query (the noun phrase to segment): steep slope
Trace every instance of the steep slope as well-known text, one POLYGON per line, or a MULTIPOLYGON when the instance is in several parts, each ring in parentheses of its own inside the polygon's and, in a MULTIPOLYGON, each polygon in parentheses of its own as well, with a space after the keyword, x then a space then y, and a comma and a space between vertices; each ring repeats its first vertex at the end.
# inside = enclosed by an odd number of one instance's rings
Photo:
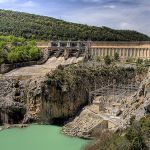
POLYGON ((8 35, 21 36, 26 38, 44 40, 56 39, 69 40, 67 39, 76 40, 83 40, 104 41, 145 41, 150 40, 148 36, 135 31, 123 30, 115 30, 105 27, 100 27, 90 26, 79 24, 71 23, 56 19, 49 17, 30 14, 24 13, 5 10, 0 10, 0 35, 8 35))

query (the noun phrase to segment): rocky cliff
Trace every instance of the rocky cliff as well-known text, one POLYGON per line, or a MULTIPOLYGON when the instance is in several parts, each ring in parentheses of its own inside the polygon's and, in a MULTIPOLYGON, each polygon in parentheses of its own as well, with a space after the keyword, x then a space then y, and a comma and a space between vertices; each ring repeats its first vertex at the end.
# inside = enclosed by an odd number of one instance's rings
POLYGON ((87 104, 88 96, 88 94, 84 86, 75 87, 74 89, 67 92, 61 89, 56 85, 49 86, 45 83, 47 79, 43 77, 44 78, 35 78, 37 79, 32 78, 28 79, 29 78, 4 78, 4 77, 0 79, 0 84, 1 88, 0 93, 0 122, 3 123, 8 123, 12 124, 17 123, 39 122, 44 123, 54 123, 52 122, 59 123, 64 122, 64 120, 74 115, 83 105, 87 104), (82 93, 79 91, 83 91, 82 93))
POLYGON ((149 68, 147 75, 143 81, 142 81, 138 90, 135 94, 131 97, 130 102, 127 107, 125 111, 123 113, 123 117, 125 121, 125 122, 129 123, 130 119, 130 118, 134 116, 137 120, 139 120, 143 117, 148 114, 150 114, 150 70, 149 68))
POLYGON ((22 78, 4 77, 0 77, 0 123, 17 123, 21 121, 24 117, 24 116, 26 109, 25 105, 26 103, 27 90, 26 88, 28 84, 26 78, 22 78))
POLYGON ((89 91, 93 90, 95 87, 98 88, 105 86, 108 80, 113 81, 114 79, 119 82, 125 82, 129 79, 135 79, 136 73, 135 69, 131 68, 113 67, 99 67, 93 68, 93 66, 89 67, 86 63, 85 66, 77 65, 72 65, 65 68, 61 66, 57 69, 48 75, 42 77, 14 76, 16 77, 1 76, 0 79, 0 123, 11 123, 9 124, 18 123, 26 123, 30 122, 47 123, 52 123, 59 124, 63 123, 70 118, 76 115, 81 109, 81 108, 89 103, 89 91))

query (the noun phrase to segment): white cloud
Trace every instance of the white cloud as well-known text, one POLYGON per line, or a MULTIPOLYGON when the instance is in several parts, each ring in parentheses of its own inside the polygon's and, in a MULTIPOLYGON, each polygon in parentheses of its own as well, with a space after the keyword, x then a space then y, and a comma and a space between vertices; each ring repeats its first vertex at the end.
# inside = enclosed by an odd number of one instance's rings
POLYGON ((18 5, 21 5, 19 6, 26 7, 35 7, 37 4, 35 2, 31 1, 27 1, 18 5))
POLYGON ((17 8, 22 7, 20 8, 24 7, 22 8, 28 7, 26 8, 30 7, 34 7, 37 6, 37 3, 31 0, 23 1, 19 0, 21 1, 17 0, 0 0, 0 4, 3 5, 8 6, 8 9, 10 7, 17 8))
POLYGON ((108 8, 112 9, 116 8, 116 5, 105 5, 104 8, 108 8))
POLYGON ((18 0, 0 0, 0 4, 10 3, 14 3, 18 0))
POLYGON ((81 0, 84 2, 98 2, 102 0, 100 0, 81 0))
POLYGON ((127 22, 121 22, 119 26, 120 26, 121 29, 133 29, 133 26, 127 22))
POLYGON ((102 26, 106 26, 117 29, 127 29, 136 30, 140 32, 146 33, 146 34, 150 35, 150 23, 149 19, 150 13, 149 7, 147 6, 139 5, 141 6, 137 7, 132 6, 126 7, 123 5, 119 5, 115 4, 117 5, 103 5, 91 6, 81 9, 77 9, 70 12, 69 11, 67 15, 65 14, 64 13, 64 18, 69 21, 87 24, 91 25, 102 26))

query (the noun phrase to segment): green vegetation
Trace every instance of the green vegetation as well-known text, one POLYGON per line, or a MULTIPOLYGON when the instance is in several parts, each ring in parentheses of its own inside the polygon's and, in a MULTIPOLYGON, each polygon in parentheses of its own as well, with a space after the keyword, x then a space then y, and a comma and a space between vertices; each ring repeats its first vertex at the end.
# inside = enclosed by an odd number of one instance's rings
POLYGON ((19 38, 12 36, 0 36, 0 64, 5 63, 10 63, 25 62, 34 60, 38 60, 40 57, 40 52, 38 48, 36 47, 36 43, 33 41, 28 41, 23 38, 19 38))
POLYGON ((143 59, 138 58, 136 62, 138 66, 139 65, 143 63, 143 59))
POLYGON ((68 88, 66 89, 72 89, 77 85, 79 85, 83 83, 84 80, 87 85, 90 81, 92 85, 98 78, 97 84, 98 83, 102 82, 101 81, 105 82, 104 80, 108 81, 108 78, 111 82, 114 78, 117 82, 123 82, 124 84, 124 80, 132 79, 137 75, 147 73, 147 69, 142 67, 141 67, 139 72, 137 69, 138 68, 126 67, 127 68, 122 67, 118 67, 113 65, 103 66, 99 63, 93 62, 85 62, 81 63, 80 63, 77 65, 71 65, 67 67, 59 66, 58 69, 55 70, 49 74, 48 75, 47 85, 55 85, 59 88, 57 89, 62 89, 64 86, 68 88))
POLYGON ((147 66, 150 66, 150 60, 146 60, 148 59, 144 60, 144 64, 147 66))
POLYGON ((0 42, 0 64, 4 62, 7 58, 7 53, 5 49, 5 42, 0 42))
POLYGON ((146 41, 150 40, 148 36, 135 31, 125 30, 117 30, 111 29, 107 27, 100 27, 90 26, 79 24, 71 23, 56 19, 53 18, 36 15, 24 13, 16 12, 12 11, 0 10, 0 35, 11 35, 19 37, 23 37, 27 39, 49 40, 53 39, 62 40, 82 40, 103 41, 146 41))
POLYGON ((139 58, 137 59, 130 57, 126 59, 126 63, 129 64, 134 64, 138 67, 149 67, 150 65, 150 60, 148 59, 144 59, 146 60, 139 58))
POLYGON ((114 54, 114 59, 115 61, 119 61, 119 54, 117 53, 114 54))
POLYGON ((97 141, 96 142, 89 145, 84 149, 89 150, 126 150, 147 150, 149 149, 147 145, 149 143, 150 139, 150 116, 148 116, 143 118, 139 121, 132 120, 130 127, 128 127, 125 131, 121 131, 117 133, 114 134, 110 132, 100 132, 95 135, 97 139, 97 141))
POLYGON ((126 59, 126 63, 135 63, 135 59, 131 57, 129 57, 126 59))
POLYGON ((104 61, 106 65, 110 65, 112 61, 110 57, 110 55, 109 57, 108 55, 104 57, 104 61))

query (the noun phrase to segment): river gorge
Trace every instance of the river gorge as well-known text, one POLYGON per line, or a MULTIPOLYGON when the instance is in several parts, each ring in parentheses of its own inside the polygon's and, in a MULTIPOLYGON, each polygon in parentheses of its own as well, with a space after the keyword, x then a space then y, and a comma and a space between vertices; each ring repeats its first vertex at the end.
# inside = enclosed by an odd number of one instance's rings
MULTIPOLYGON (((144 116, 145 105, 148 101, 147 107, 149 112, 149 99, 145 98, 150 96, 146 92, 149 88, 149 75, 147 78, 147 73, 148 69, 142 68, 142 72, 135 66, 112 66, 103 66, 98 63, 90 62, 81 62, 79 63, 65 66, 59 65, 51 72, 41 76, 15 75, 8 76, 8 74, 0 76, 0 86, 4 88, 0 88, 0 121, 1 125, 11 124, 10 126, 14 124, 27 124, 36 123, 40 125, 32 125, 26 128, 20 129, 16 128, 0 132, 0 144, 4 150, 10 150, 11 145, 15 146, 11 149, 19 150, 19 145, 15 144, 16 142, 20 144, 20 147, 31 149, 41 150, 42 148, 47 149, 49 148, 59 150, 60 148, 63 150, 69 150, 73 144, 72 150, 80 150, 88 141, 72 137, 91 138, 93 132, 104 125, 108 129, 109 123, 116 125, 113 130, 117 130, 119 128, 124 128, 126 124, 130 119, 132 115, 136 115, 138 117, 139 115, 144 116), (127 108, 125 110, 121 109, 119 113, 121 119, 112 119, 112 114, 106 113, 110 116, 109 120, 104 114, 105 117, 100 116, 102 113, 99 106, 93 105, 94 100, 98 95, 90 95, 91 92, 113 84, 115 84, 116 88, 120 86, 120 85, 125 87, 124 89, 131 85, 132 81, 137 88, 137 91, 129 91, 130 95, 125 94, 120 103, 116 102, 127 108), (54 125, 65 126, 62 128, 50 125, 54 125), (7 146, 6 141, 11 143, 7 146), (62 134, 64 134, 71 136, 69 137, 62 134)), ((112 93, 108 93, 107 100, 111 101, 112 93)), ((109 102, 111 106, 114 103, 109 102)))

